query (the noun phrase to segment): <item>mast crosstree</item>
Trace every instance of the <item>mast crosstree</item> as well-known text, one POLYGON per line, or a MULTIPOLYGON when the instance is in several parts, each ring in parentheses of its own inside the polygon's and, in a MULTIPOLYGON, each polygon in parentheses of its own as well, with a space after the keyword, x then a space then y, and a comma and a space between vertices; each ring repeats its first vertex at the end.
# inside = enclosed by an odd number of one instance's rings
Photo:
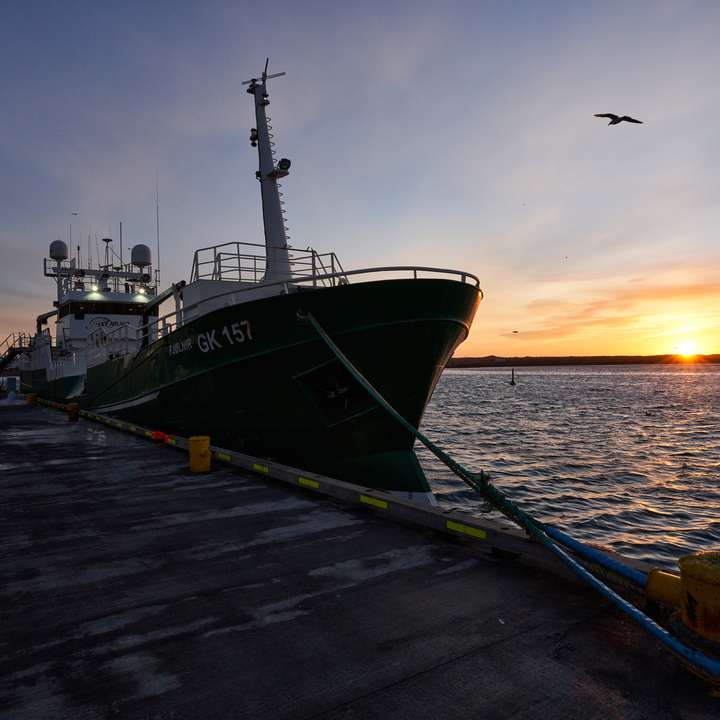
POLYGON ((275 165, 272 137, 266 113, 266 108, 270 101, 266 86, 267 80, 285 75, 285 72, 267 75, 268 59, 260 79, 253 78, 241 84, 248 85, 247 92, 254 97, 256 120, 256 128, 251 129, 250 141, 252 146, 258 148, 259 166, 256 176, 260 183, 266 252, 266 265, 265 282, 288 281, 292 277, 286 229, 278 180, 288 175, 291 161, 284 157, 275 165))

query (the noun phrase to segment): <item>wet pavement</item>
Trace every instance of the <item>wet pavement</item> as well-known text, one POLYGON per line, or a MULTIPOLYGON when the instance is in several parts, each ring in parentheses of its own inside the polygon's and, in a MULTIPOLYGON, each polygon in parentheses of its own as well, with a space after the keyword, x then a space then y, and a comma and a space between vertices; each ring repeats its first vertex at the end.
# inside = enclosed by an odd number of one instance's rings
POLYGON ((0 407, 0 615, 0 718, 118 718, 178 720, 205 718, 604 718, 711 718, 720 715, 720 701, 652 640, 584 588, 531 564, 494 560, 434 532, 382 520, 370 511, 349 507, 225 467, 206 475, 190 475, 185 454, 87 421, 68 423, 65 415, 47 408, 0 407))

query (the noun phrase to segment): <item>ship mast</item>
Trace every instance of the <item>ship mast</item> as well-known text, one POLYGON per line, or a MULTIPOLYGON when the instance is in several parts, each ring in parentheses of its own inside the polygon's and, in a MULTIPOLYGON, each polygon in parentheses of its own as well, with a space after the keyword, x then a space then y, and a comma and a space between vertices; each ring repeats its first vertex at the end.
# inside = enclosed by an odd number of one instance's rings
POLYGON ((259 166, 256 177, 260 181, 266 253, 266 263, 265 282, 288 281, 292 275, 284 219, 277 180, 289 174, 290 160, 283 158, 275 165, 272 137, 265 109, 269 102, 266 86, 266 80, 286 75, 284 72, 271 75, 267 75, 268 59, 260 80, 254 78, 241 84, 250 86, 246 89, 254 98, 256 121, 256 128, 251 129, 250 141, 252 146, 258 148, 259 166))

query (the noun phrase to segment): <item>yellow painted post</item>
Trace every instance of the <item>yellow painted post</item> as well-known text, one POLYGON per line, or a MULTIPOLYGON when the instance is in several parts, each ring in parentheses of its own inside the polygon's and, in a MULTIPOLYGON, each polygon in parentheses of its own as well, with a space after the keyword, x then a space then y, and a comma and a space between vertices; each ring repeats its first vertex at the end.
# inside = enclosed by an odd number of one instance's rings
POLYGON ((209 472, 211 465, 210 436, 193 436, 188 439, 188 447, 190 468, 191 472, 200 473, 209 472))
POLYGON ((699 553, 682 557, 678 562, 681 572, 682 591, 681 620, 685 626, 701 637, 712 642, 720 642, 720 551, 704 551, 699 553))
POLYGON ((36 406, 37 404, 37 394, 35 393, 28 393, 26 396, 26 404, 30 406, 36 406))
POLYGON ((648 578, 645 587, 646 596, 653 601, 661 603, 669 607, 680 608, 682 601, 682 588, 680 576, 655 568, 648 573, 648 578))
POLYGON ((77 422, 79 418, 80 413, 80 409, 79 404, 75 403, 69 403, 66 407, 68 415, 68 421, 73 422, 77 422))

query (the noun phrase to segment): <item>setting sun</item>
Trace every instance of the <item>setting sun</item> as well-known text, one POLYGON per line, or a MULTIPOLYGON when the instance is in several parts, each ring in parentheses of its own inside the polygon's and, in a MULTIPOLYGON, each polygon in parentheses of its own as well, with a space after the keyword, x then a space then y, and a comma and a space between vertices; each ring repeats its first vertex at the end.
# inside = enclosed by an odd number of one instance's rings
POLYGON ((696 342, 692 340, 684 340, 679 343, 676 347, 677 354, 681 355, 684 357, 690 357, 696 355, 698 351, 696 342))

